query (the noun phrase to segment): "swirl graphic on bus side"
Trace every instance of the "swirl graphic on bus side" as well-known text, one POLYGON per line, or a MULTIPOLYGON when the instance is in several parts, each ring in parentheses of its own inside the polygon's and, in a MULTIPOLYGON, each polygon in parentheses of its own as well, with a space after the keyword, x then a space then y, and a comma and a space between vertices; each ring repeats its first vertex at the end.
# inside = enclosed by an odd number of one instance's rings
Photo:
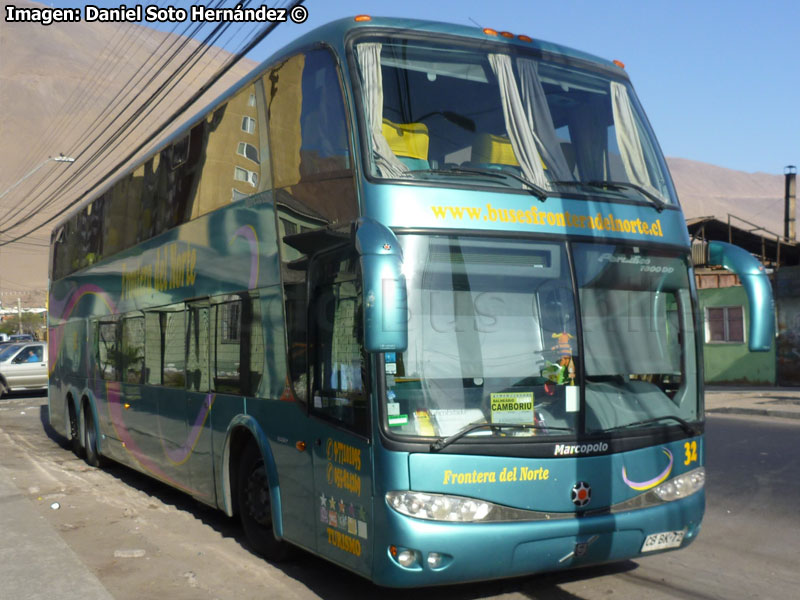
POLYGON ((48 333, 48 350, 49 358, 48 371, 51 376, 55 367, 58 363, 58 355, 62 347, 66 322, 79 302, 88 295, 94 295, 101 299, 106 306, 110 314, 114 314, 116 310, 115 304, 108 293, 97 285, 91 284, 84 284, 65 296, 63 300, 50 299, 50 314, 61 319, 63 323, 50 329, 48 333))
POLYGON ((181 490, 191 494, 198 494, 196 490, 182 484, 167 473, 149 456, 139 447, 125 423, 123 412, 123 397, 122 384, 118 382, 105 382, 107 407, 112 427, 127 453, 134 459, 141 469, 155 477, 181 490))
POLYGON ((217 395, 210 392, 205 397, 203 404, 200 410, 197 414, 191 429, 185 441, 180 447, 173 449, 169 449, 164 443, 164 435, 161 436, 161 443, 165 454, 172 464, 178 466, 183 465, 189 458, 193 452, 197 444, 204 429, 205 424, 217 395))
POLYGON ((249 289, 254 289, 257 287, 259 271, 259 255, 258 238, 255 229, 252 225, 244 225, 235 232, 230 241, 231 245, 238 236, 244 239, 249 243, 251 259, 249 284, 248 285, 249 289))
POLYGON ((628 478, 625 466, 622 467, 622 477, 624 482, 631 488, 637 491, 645 491, 657 486, 666 480, 669 476, 673 466, 673 454, 667 449, 662 447, 662 450, 669 460, 668 464, 665 470, 651 480, 640 482, 633 481, 628 478))

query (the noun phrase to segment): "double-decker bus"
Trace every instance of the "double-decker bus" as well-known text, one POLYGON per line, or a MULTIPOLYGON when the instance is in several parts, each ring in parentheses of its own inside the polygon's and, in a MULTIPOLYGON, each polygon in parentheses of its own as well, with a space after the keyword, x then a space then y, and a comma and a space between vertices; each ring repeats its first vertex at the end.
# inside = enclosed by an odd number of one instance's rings
MULTIPOLYGON (((666 164, 622 65, 526 36, 431 22, 362 17, 326 24, 283 49, 175 133, 162 147, 88 199, 52 232, 49 312, 49 421, 92 466, 108 458, 150 475, 240 519, 251 547, 271 560, 284 558, 292 545, 303 548, 385 586, 419 586, 507 577, 616 561, 687 546, 698 536, 704 511, 704 421, 700 323, 687 230, 666 164)), ((727 244, 711 243, 709 260, 738 272, 749 294, 748 340, 753 350, 769 349, 773 333, 772 300, 766 273, 748 253, 727 244)))

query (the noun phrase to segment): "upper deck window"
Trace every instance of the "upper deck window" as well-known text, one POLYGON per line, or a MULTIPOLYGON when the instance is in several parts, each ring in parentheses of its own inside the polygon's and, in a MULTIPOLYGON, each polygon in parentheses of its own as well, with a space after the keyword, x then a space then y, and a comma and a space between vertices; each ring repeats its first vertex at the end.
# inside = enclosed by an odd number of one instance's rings
POLYGON ((394 38, 367 38, 355 44, 355 57, 361 80, 363 113, 369 146, 368 167, 373 178, 411 180, 451 184, 523 189, 527 181, 549 195, 581 193, 647 201, 646 195, 674 204, 674 193, 664 162, 629 83, 606 68, 593 69, 563 56, 553 63, 534 53, 500 45, 476 47, 394 38))

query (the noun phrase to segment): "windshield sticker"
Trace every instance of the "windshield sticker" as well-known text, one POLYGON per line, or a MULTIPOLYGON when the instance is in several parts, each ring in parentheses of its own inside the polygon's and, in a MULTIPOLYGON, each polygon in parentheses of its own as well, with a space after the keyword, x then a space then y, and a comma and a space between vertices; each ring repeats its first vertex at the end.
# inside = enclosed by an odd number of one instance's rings
MULTIPOLYGON (((480 409, 476 408, 474 409, 433 409, 429 412, 433 418, 440 436, 447 436, 452 435, 462 430, 463 428, 473 424, 485 422, 484 412, 480 409)), ((476 435, 484 434, 490 432, 475 432, 476 435)))
POLYGON ((579 390, 578 386, 571 385, 565 388, 566 411, 572 413, 579 411, 579 390))
POLYGON ((408 414, 400 414, 396 415, 388 415, 388 426, 393 427, 403 426, 408 424, 408 414))
POLYGON ((388 425, 391 427, 402 426, 408 424, 408 414, 400 414, 400 403, 391 401, 394 399, 394 392, 391 391, 387 394, 390 400, 387 404, 387 409, 388 425))
POLYGON ((513 392, 509 393, 491 393, 491 418, 493 423, 524 424, 530 424, 534 423, 534 397, 533 392, 513 392))
POLYGON ((416 434, 423 436, 435 436, 435 431, 431 419, 430 413, 426 410, 418 410, 414 412, 415 420, 416 434))
POLYGON ((642 482, 636 482, 629 479, 627 473, 625 466, 622 467, 622 477, 624 482, 631 488, 637 491, 645 491, 655 487, 665 481, 669 476, 673 466, 673 454, 667 449, 662 447, 662 450, 668 458, 668 464, 665 470, 652 479, 642 482))

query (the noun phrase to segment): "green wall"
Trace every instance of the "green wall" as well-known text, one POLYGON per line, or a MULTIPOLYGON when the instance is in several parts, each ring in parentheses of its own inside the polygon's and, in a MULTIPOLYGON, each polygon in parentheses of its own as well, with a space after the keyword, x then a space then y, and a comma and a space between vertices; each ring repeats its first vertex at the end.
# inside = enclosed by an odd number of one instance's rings
POLYGON ((776 378, 776 366, 775 345, 767 352, 749 352, 746 341, 749 333, 748 302, 744 288, 740 286, 734 287, 706 289, 699 290, 701 317, 705 320, 705 307, 744 306, 745 332, 745 343, 705 343, 705 321, 700 332, 703 340, 705 374, 704 378, 706 383, 723 384, 765 384, 774 385, 776 378))

